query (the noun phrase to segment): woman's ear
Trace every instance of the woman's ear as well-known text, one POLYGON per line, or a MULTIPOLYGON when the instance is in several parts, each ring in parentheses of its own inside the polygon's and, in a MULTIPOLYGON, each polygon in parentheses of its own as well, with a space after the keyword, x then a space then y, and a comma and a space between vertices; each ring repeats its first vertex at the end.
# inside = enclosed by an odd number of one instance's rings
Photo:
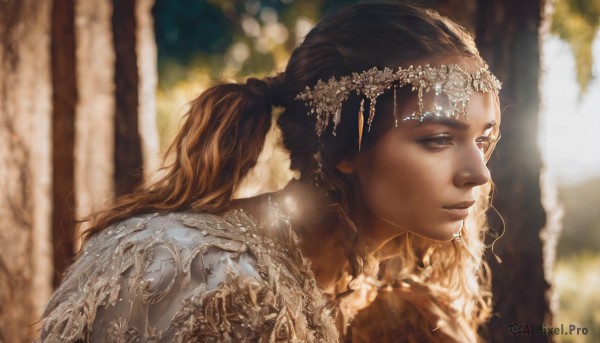
POLYGON ((350 174, 352 173, 354 168, 352 164, 348 161, 342 160, 336 164, 336 168, 340 171, 345 174, 350 174))

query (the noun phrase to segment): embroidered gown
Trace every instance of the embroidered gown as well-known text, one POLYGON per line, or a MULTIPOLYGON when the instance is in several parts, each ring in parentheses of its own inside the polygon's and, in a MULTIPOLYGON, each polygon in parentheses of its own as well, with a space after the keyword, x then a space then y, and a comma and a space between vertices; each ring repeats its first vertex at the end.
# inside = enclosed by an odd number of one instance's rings
POLYGON ((220 216, 200 213, 179 213, 139 215, 113 225, 91 237, 76 262, 68 270, 62 283, 52 297, 45 311, 41 342, 329 342, 337 342, 338 334, 324 293, 318 288, 308 260, 302 257, 288 218, 279 210, 272 224, 264 225, 242 211, 232 211, 220 216))

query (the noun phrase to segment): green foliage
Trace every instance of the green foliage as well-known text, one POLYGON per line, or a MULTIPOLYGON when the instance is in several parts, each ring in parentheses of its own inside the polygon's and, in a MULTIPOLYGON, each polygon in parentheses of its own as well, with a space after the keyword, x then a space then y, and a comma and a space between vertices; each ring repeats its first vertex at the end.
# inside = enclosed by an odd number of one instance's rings
POLYGON ((564 323, 565 327, 572 324, 589 329, 587 335, 556 336, 557 342, 568 343, 600 342, 600 294, 598 290, 600 286, 600 255, 596 252, 579 254, 563 259, 559 259, 556 266, 554 278, 554 285, 559 297, 559 308, 554 321, 557 326, 564 323))
POLYGON ((211 74, 212 79, 220 79, 224 77, 238 77, 268 73, 280 68, 298 42, 307 25, 312 26, 328 11, 358 0, 233 0, 156 0, 153 12, 155 23, 155 32, 158 50, 158 62, 161 88, 166 89, 186 78, 186 71, 200 68, 211 74))
POLYGON ((600 0, 557 0, 555 6, 555 10, 552 20, 551 30, 570 45, 576 59, 577 79, 581 92, 584 93, 593 77, 592 72, 593 61, 592 44, 597 34, 600 23, 600 0))
POLYGON ((152 11, 155 22, 155 33, 158 49, 158 62, 161 67, 170 64, 178 64, 186 66, 198 55, 218 53, 223 53, 231 43, 232 37, 232 27, 221 9, 205 1, 187 0, 157 0, 152 11))
POLYGON ((600 244, 600 214, 597 210, 598 194, 600 194, 600 179, 597 178, 574 185, 564 186, 559 189, 559 198, 564 209, 565 216, 563 220, 563 228, 557 252, 559 258, 566 258, 574 255, 582 251, 597 251, 600 244))
POLYGON ((187 73, 191 69, 203 69, 210 74, 213 79, 223 78, 222 72, 235 64, 233 73, 230 69, 226 76, 234 77, 255 73, 262 74, 270 72, 276 65, 276 50, 282 46, 288 53, 296 44, 285 44, 289 42, 296 43, 291 39, 297 19, 303 16, 315 20, 319 17, 321 2, 317 0, 308 1, 276 0, 256 0, 240 1, 210 0, 206 1, 192 0, 157 0, 153 9, 155 21, 155 32, 158 50, 158 61, 161 89, 171 88, 178 82, 187 78, 187 73), (272 37, 260 37, 278 31, 272 27, 266 28, 270 24, 280 24, 291 30, 281 33, 285 39, 277 39, 274 45, 267 41, 272 37), (233 62, 230 55, 237 42, 237 54, 238 60, 233 62), (240 59, 240 45, 242 50, 240 59))
POLYGON ((156 0, 153 11, 158 54, 159 90, 157 98, 158 104, 158 122, 163 152, 177 130, 177 116, 186 110, 185 103, 216 81, 231 79, 241 79, 247 76, 260 76, 282 70, 292 51, 308 31, 327 11, 357 1, 353 0, 232 0, 156 0))

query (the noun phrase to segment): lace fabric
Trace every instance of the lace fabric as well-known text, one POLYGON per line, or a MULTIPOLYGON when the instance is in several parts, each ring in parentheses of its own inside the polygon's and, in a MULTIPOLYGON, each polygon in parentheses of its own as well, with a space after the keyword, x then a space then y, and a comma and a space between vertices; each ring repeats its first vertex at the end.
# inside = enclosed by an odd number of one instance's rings
POLYGON ((51 299, 46 309, 41 337, 43 342, 337 342, 338 334, 325 295, 317 286, 308 260, 302 257, 288 218, 279 211, 276 220, 266 227, 242 211, 233 211, 220 216, 203 213, 173 213, 136 216, 115 224, 93 236, 85 246, 79 258, 69 269, 62 283, 51 299))

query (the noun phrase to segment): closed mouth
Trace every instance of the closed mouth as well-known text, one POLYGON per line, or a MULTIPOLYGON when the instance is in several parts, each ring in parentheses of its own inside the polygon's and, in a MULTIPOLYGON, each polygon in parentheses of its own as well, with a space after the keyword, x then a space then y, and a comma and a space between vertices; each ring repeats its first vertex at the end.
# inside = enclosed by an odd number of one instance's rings
POLYGON ((469 209, 467 208, 460 208, 456 207, 454 208, 444 208, 443 211, 444 211, 454 220, 463 220, 468 217, 469 213, 469 209))
POLYGON ((465 201, 457 203, 449 206, 445 206, 442 208, 452 210, 456 209, 458 210, 463 209, 467 209, 474 205, 475 201, 465 201))

